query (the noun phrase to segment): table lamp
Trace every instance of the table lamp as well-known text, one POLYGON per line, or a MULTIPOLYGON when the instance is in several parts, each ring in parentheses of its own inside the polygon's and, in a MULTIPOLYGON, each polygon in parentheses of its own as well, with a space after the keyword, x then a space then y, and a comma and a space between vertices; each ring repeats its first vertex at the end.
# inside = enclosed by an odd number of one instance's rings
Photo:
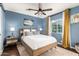
POLYGON ((11 27, 10 30, 12 32, 12 36, 14 36, 13 33, 15 30, 15 28, 13 27, 11 27))

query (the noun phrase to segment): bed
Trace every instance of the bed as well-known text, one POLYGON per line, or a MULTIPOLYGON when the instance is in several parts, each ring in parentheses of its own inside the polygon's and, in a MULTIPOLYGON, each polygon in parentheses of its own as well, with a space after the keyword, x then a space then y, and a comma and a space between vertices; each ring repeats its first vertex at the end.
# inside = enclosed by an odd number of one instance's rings
MULTIPOLYGON (((38 35, 22 35, 21 40, 22 43, 26 49, 29 54, 29 55, 34 56, 40 55, 45 52, 52 48, 56 48, 57 44, 57 41, 54 37, 40 34, 36 34, 38 35)), ((23 31, 24 33, 28 31, 23 31)))

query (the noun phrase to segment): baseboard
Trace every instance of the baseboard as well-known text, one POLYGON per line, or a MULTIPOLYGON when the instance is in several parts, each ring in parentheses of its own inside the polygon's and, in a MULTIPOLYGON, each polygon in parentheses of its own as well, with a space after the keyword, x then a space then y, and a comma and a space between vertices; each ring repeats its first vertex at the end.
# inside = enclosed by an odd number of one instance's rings
POLYGON ((1 55, 3 51, 4 50, 0 50, 0 57, 1 55))

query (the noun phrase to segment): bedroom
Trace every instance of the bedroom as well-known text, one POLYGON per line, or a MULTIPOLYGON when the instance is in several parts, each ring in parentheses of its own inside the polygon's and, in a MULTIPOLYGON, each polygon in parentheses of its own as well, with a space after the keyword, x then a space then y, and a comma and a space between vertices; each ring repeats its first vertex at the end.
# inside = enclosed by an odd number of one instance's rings
MULTIPOLYGON (((46 56, 63 55, 69 55, 73 56, 73 55, 77 56, 78 54, 75 50, 75 42, 78 43, 79 43, 78 34, 79 36, 78 29, 79 31, 78 24, 79 24, 77 19, 77 21, 74 21, 74 17, 76 17, 79 18, 79 9, 78 11, 79 7, 79 4, 77 3, 70 4, 68 3, 47 3, 49 4, 45 3, 40 3, 41 4, 41 8, 43 9, 47 9, 51 8, 54 10, 50 11, 45 11, 46 15, 35 15, 33 14, 37 12, 36 11, 26 10, 26 9, 30 8, 34 9, 38 9, 38 7, 39 3, 10 3, 11 4, 7 3, 1 3, 0 6, 1 19, 2 19, 4 20, 0 20, 1 21, 2 21, 2 24, 0 26, 2 29, 0 29, 0 33, 2 34, 0 41, 0 54, 3 56, 11 55, 28 56, 28 53, 24 50, 22 50, 26 48, 22 45, 24 44, 21 45, 21 38, 20 34, 21 35, 20 31, 38 31, 34 34, 40 34, 38 33, 43 34, 39 36, 39 39, 47 38, 51 37, 50 38, 54 37, 57 41, 56 43, 58 44, 57 46, 53 44, 51 44, 55 46, 55 48, 51 49, 50 48, 52 47, 47 46, 41 50, 40 50, 42 54, 40 55, 46 56), (11 40, 11 44, 9 44, 12 46, 6 47, 5 47, 6 45, 5 40, 7 43, 8 39, 7 41, 8 37, 10 39, 11 36, 14 36, 14 41, 11 40), (34 23, 31 26, 30 24, 28 25, 25 23, 23 23, 28 21, 26 20, 29 20, 34 23), (11 45, 12 43, 13 42, 15 41, 17 41, 16 45, 12 45, 11 45), (70 23, 67 22, 69 21, 64 21, 65 19, 70 20, 70 23), (69 40, 70 41, 63 40, 63 34, 65 39, 69 40), (66 44, 67 45, 66 47, 64 43, 66 43, 67 41, 68 45, 66 44), (16 53, 13 52, 16 51, 16 53), (54 50, 55 52, 52 51, 54 50), (59 51, 61 50, 62 52, 59 51), (66 26, 65 24, 66 22, 66 26), (46 6, 48 7, 45 7, 46 6), (78 17, 77 16, 78 14, 78 17), (74 35, 75 34, 77 35, 74 35), (44 35, 46 36, 43 36, 44 35), (62 53, 63 52, 65 53, 62 53), (68 54, 69 53, 71 54, 68 54)), ((36 54, 39 54, 40 53, 39 50, 38 50, 36 54)), ((31 39, 34 37, 30 36, 30 40, 31 39)), ((31 32, 30 35, 32 35, 31 32)), ((31 42, 33 42, 32 40, 31 42)), ((37 38, 38 40, 38 37, 37 38)), ((34 46, 34 43, 33 44, 34 46)), ((40 47, 40 44, 39 45, 40 47)), ((31 49, 30 50, 31 52, 31 49)))

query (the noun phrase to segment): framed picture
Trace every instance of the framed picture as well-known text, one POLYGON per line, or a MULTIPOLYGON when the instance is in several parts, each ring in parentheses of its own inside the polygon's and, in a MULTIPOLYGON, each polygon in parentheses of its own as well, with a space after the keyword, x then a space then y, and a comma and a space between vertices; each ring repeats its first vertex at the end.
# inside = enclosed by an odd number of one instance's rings
POLYGON ((74 22, 77 23, 79 22, 79 14, 78 14, 74 16, 74 22))
POLYGON ((76 14, 71 17, 71 23, 78 23, 79 21, 79 13, 76 14))
POLYGON ((32 26, 33 24, 33 20, 24 19, 24 26, 32 26))

